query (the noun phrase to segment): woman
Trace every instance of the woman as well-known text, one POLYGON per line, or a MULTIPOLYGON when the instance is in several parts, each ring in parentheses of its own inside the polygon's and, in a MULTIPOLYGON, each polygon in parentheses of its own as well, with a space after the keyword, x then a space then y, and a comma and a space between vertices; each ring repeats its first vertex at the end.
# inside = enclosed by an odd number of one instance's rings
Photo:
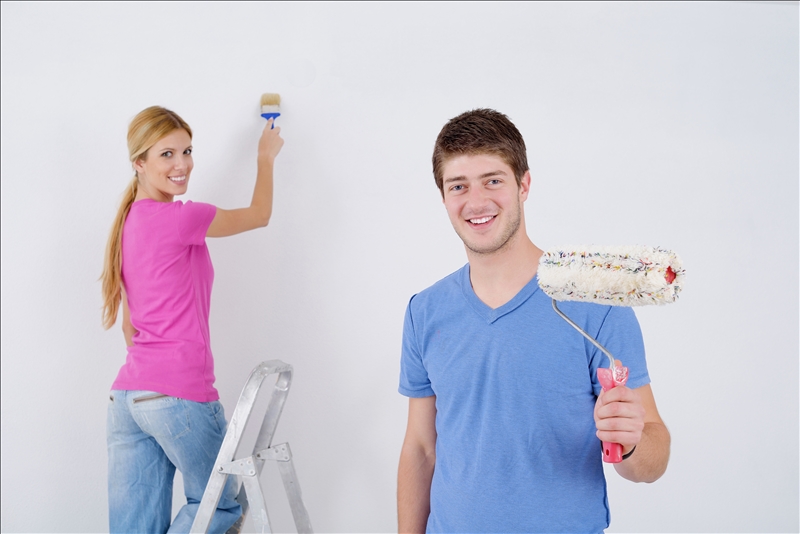
MULTIPOLYGON (((103 276, 104 327, 112 327, 122 303, 122 327, 129 353, 111 389, 108 417, 109 489, 110 532, 189 532, 225 433, 226 422, 214 381, 214 365, 209 342, 209 310, 213 268, 204 238, 229 236, 267 225, 272 211, 274 161, 283 144, 279 128, 273 128, 269 120, 259 140, 257 178, 250 207, 224 211, 209 204, 173 201, 174 197, 186 193, 193 165, 190 128, 176 113, 158 106, 145 109, 132 120, 128 132, 128 148, 135 175, 120 207, 107 246, 103 276), (176 467, 182 472, 187 501, 170 526, 173 477, 176 467)), ((234 477, 230 477, 208 531, 225 532, 239 517, 242 511, 235 499, 234 477)))

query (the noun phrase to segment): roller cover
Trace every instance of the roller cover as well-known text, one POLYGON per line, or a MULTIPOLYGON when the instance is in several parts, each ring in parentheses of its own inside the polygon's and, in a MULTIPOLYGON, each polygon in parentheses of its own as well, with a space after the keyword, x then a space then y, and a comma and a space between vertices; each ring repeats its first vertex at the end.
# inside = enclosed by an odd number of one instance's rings
POLYGON ((674 252, 657 247, 639 246, 604 246, 590 245, 582 246, 553 248, 545 252, 540 259, 538 271, 539 285, 546 294, 557 301, 575 301, 592 302, 605 305, 626 306, 660 305, 674 302, 682 289, 684 273, 680 259, 674 252))

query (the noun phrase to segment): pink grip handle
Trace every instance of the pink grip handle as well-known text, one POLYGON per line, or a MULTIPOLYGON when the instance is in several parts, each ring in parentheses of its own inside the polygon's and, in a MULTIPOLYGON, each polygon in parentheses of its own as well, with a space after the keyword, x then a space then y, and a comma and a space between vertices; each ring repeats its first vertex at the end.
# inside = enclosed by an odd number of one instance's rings
MULTIPOLYGON (((615 374, 609 368, 597 368, 597 377, 604 392, 618 386, 623 385, 627 382, 628 376, 628 367, 617 366, 615 374)), ((620 463, 622 460, 622 448, 621 444, 616 443, 602 442, 603 457, 603 461, 609 463, 620 463)))

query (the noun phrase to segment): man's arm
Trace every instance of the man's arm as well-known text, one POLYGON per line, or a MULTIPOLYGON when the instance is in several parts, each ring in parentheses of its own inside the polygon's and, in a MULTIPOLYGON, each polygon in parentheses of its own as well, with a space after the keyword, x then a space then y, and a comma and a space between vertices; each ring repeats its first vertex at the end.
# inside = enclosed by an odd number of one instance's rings
POLYGON ((409 399, 408 426, 401 452, 398 473, 398 533, 425 533, 430 509, 430 490, 435 462, 435 449, 437 436, 435 426, 436 408, 435 404, 436 396, 409 399))
POLYGON ((635 482, 653 482, 662 476, 668 464, 670 449, 670 435, 658 412, 650 384, 633 390, 622 386, 600 393, 595 408, 595 418, 598 438, 605 442, 621 443, 623 456, 637 447, 630 457, 615 465, 615 469, 622 477, 635 482))

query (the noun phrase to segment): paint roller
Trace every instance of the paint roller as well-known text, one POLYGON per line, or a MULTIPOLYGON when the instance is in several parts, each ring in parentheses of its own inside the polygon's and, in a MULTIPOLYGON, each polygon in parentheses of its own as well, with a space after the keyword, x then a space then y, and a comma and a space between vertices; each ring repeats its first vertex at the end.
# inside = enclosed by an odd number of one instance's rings
MULTIPOLYGON (((597 376, 604 392, 627 382, 628 368, 616 365, 614 356, 602 345, 562 312, 557 306, 556 301, 572 301, 596 303, 602 305, 625 306, 661 305, 674 302, 682 288, 685 273, 680 260, 674 252, 657 247, 637 246, 587 246, 554 248, 544 252, 540 259, 538 270, 538 279, 541 289, 552 298, 552 309, 610 359, 609 368, 597 368, 597 376)), ((603 442, 603 461, 610 463, 622 462, 621 444, 603 442)))

